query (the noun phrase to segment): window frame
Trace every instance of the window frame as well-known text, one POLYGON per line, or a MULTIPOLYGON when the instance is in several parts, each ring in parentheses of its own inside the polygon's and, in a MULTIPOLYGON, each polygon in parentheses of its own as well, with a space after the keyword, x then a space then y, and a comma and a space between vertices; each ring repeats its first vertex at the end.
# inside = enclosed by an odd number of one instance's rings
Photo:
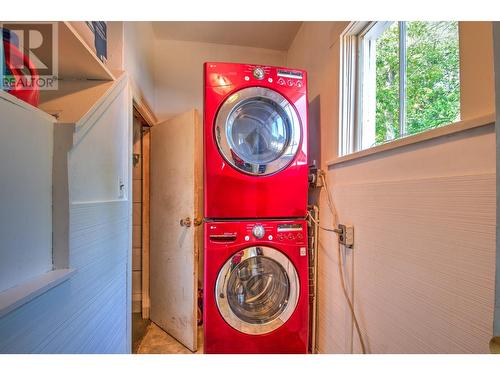
MULTIPOLYGON (((349 24, 340 35, 340 92, 338 157, 342 158, 358 152, 364 151, 402 139, 419 134, 406 134, 407 82, 407 21, 354 21, 349 24), (376 96, 371 95, 367 100, 368 93, 373 93, 372 89, 368 90, 364 87, 367 83, 366 74, 374 74, 374 58, 366 59, 367 45, 371 41, 375 42, 380 35, 395 22, 399 24, 399 35, 399 136, 381 143, 377 144, 371 139, 362 136, 367 129, 375 130, 376 122, 372 115, 372 124, 367 124, 364 116, 367 112, 375 110, 376 102, 376 96)), ((460 120, 452 123, 462 122, 462 99, 460 99, 460 120)), ((426 133, 434 129, 428 129, 420 133, 426 133)))

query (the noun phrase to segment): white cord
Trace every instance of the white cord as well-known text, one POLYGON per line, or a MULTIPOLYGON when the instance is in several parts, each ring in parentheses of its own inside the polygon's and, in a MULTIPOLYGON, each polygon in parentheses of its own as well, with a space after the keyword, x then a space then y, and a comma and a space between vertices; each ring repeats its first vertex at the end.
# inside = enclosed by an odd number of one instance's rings
MULTIPOLYGON (((343 291, 345 297, 351 312, 352 317, 360 342, 363 354, 366 354, 366 350, 364 342, 352 302, 347 291, 344 273, 343 270, 343 266, 340 245, 337 241, 339 275, 343 291)), ((320 171, 320 177, 322 181, 327 195, 327 199, 328 205, 333 216, 334 225, 338 224, 338 215, 334 204, 331 198, 329 189, 326 180, 324 173, 320 171)), ((319 222, 314 219, 310 214, 309 216, 316 224, 320 228, 326 231, 338 233, 341 232, 337 229, 333 229, 327 228, 320 226, 319 222)))
POLYGON ((322 227, 318 221, 311 216, 309 212, 308 211, 307 215, 317 226, 323 230, 330 232, 334 232, 335 233, 340 234, 343 232, 339 229, 334 229, 330 228, 322 227))

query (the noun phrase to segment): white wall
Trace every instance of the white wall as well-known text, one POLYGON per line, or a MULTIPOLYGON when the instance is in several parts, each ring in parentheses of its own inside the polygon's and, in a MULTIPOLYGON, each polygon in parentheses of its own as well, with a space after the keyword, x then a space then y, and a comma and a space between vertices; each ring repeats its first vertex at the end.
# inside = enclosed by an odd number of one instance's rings
POLYGON ((84 125, 77 131, 84 134, 81 140, 77 140, 77 145, 69 152, 69 165, 70 199, 72 203, 83 202, 108 201, 122 199, 120 192, 120 180, 125 186, 124 194, 126 194, 126 187, 129 176, 129 149, 127 128, 123 126, 128 120, 130 115, 127 110, 129 99, 127 95, 114 93, 113 104, 96 119, 84 125))
POLYGON ((45 114, 33 109, 6 93, 0 93, 0 100, 0 260, 0 292, 48 271, 52 270, 52 170, 53 120, 45 114))
POLYGON ((134 93, 140 99, 148 104, 154 111, 155 95, 155 87, 157 84, 154 79, 154 66, 156 53, 154 40, 155 38, 151 22, 134 22, 123 22, 123 68, 129 75, 134 93))
POLYGON ((160 121, 194 108, 203 113, 203 63, 210 61, 234 62, 282 66, 285 62, 286 52, 258 48, 206 43, 163 40, 157 40, 155 44, 155 95, 156 101, 154 107, 155 113, 160 121))
MULTIPOLYGON (((355 249, 346 253, 346 273, 354 290, 356 311, 369 351, 375 353, 442 353, 487 352, 492 327, 495 248, 495 136, 493 124, 479 128, 328 167, 325 162, 337 158, 339 106, 339 35, 348 23, 342 22, 306 22, 299 31, 288 53, 287 65, 307 70, 309 79, 309 100, 320 102, 321 158, 341 221, 355 226, 355 249)), ((336 236, 322 232, 320 238, 319 271, 319 351, 325 353, 361 352, 340 286, 337 264, 336 236)), ((462 67, 468 67, 462 74, 462 118, 469 118, 494 112, 494 94, 492 81, 491 25, 487 23, 473 23, 461 28, 462 67)), ((333 224, 322 192, 321 197, 321 219, 324 226, 333 224)))

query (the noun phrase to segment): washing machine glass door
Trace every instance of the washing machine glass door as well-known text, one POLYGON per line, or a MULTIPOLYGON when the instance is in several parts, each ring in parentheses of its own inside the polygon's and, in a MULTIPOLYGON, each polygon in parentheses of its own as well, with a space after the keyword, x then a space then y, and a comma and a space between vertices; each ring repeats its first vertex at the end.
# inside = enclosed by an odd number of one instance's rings
POLYGON ((282 253, 275 249, 263 246, 256 246, 247 248, 233 255, 224 265, 218 275, 216 286, 216 300, 218 308, 225 321, 231 326, 241 332, 256 335, 267 333, 277 329, 289 319, 297 305, 299 294, 299 279, 295 268, 289 259, 282 253))
POLYGON ((260 87, 250 87, 238 91, 230 96, 221 107, 217 115, 215 127, 215 136, 220 152, 227 162, 235 168, 243 172, 254 175, 267 175, 280 171, 292 162, 298 150, 301 139, 301 125, 295 109, 282 95, 271 89, 260 87))

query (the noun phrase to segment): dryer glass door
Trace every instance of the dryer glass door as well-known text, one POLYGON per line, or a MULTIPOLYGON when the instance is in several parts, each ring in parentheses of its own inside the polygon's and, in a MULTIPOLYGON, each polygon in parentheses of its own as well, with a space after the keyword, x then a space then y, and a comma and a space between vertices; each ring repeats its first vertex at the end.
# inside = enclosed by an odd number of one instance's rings
POLYGON ((255 175, 268 175, 283 169, 292 162, 298 150, 301 138, 301 127, 299 119, 293 106, 281 95, 275 91, 261 87, 249 87, 241 90, 231 95, 220 108, 217 116, 215 128, 215 136, 220 151, 224 158, 234 167, 243 172, 255 175))
POLYGON ((250 334, 262 334, 273 331, 285 323, 294 311, 298 301, 299 291, 299 283, 297 273, 294 266, 287 257, 277 250, 263 246, 257 246, 248 248, 237 253, 228 260, 219 273, 216 288, 216 296, 218 308, 227 323, 237 330, 250 334))

